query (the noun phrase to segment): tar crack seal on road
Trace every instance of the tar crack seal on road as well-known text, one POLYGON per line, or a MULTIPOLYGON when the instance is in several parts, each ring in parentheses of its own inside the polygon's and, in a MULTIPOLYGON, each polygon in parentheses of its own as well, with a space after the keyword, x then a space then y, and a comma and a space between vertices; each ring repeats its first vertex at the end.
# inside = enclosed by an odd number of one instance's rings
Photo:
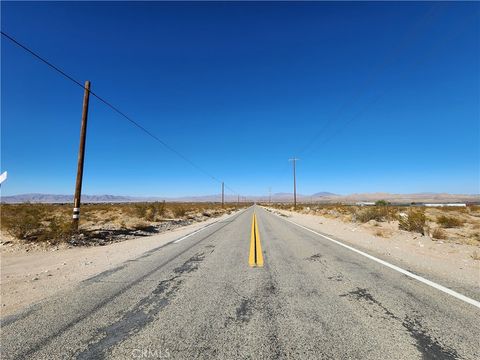
POLYGON ((341 282, 345 279, 344 278, 342 274, 337 274, 335 275, 326 277, 329 278, 327 279, 334 281, 341 282))
POLYGON ((421 325, 418 319, 410 319, 407 315, 402 324, 406 330, 410 333, 411 337, 416 340, 416 346, 418 350, 422 352, 424 359, 459 359, 460 357, 458 353, 454 349, 443 347, 436 338, 432 338, 426 331, 421 328, 421 325))
POLYGON ((306 260, 311 261, 317 261, 321 262, 322 255, 318 253, 316 254, 315 254, 307 258, 306 259, 306 260))
POLYGON ((119 320, 112 324, 97 331, 97 335, 91 339, 104 335, 98 340, 89 344, 88 347, 77 355, 77 359, 101 359, 105 357, 105 351, 133 335, 137 333, 149 323, 153 321, 158 313, 170 303, 183 282, 182 275, 191 273, 196 270, 204 259, 204 253, 197 253, 180 266, 173 270, 175 275, 159 283, 149 296, 143 299, 131 310, 125 313, 119 320))
POLYGON ((361 288, 356 289, 345 294, 341 294, 340 297, 348 297, 353 298, 356 300, 362 300, 369 304, 374 305, 381 309, 386 316, 392 320, 399 321, 402 326, 415 341, 415 345, 420 352, 421 352, 424 359, 444 359, 451 360, 460 358, 457 352, 453 349, 442 345, 438 340, 427 333, 422 327, 419 319, 412 319, 407 315, 403 320, 385 307, 382 303, 377 300, 373 296, 367 289, 361 288))
POLYGON ((239 321, 244 322, 248 322, 250 319, 253 313, 253 302, 249 299, 242 299, 240 306, 237 307, 236 312, 236 320, 239 321))

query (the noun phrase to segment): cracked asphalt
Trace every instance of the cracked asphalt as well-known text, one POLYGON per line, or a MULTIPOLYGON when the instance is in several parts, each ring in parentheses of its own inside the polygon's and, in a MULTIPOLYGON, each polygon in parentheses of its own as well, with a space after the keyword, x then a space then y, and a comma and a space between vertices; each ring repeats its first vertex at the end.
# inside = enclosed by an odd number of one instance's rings
POLYGON ((177 243, 170 243, 83 282, 73 290, 66 291, 2 320, 2 359, 147 359, 427 359, 480 359, 480 309, 416 281, 298 227, 255 205, 177 243), (256 210, 265 266, 250 268, 248 263, 252 214, 256 210))

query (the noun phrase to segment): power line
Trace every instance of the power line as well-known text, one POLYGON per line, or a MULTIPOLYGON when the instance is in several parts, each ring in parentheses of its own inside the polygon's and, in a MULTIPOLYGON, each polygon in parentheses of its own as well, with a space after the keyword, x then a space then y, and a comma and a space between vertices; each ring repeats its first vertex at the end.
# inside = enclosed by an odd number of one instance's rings
MULTIPOLYGON (((52 68, 59 73, 79 86, 83 89, 85 88, 83 84, 82 84, 71 76, 39 55, 25 46, 9 35, 7 34, 3 31, 0 33, 21 48, 52 68)), ((93 95, 91 92, 90 93, 93 95)))
MULTIPOLYGON (((405 35, 401 42, 396 44, 396 46, 391 53, 387 55, 379 65, 375 69, 371 68, 366 79, 363 83, 362 89, 368 88, 373 82, 376 74, 380 71, 384 69, 396 59, 397 59, 402 52, 411 44, 412 39, 416 37, 421 25, 429 25, 438 14, 440 8, 436 6, 429 9, 409 30, 405 35)), ((335 120, 340 119, 341 114, 345 112, 353 103, 361 98, 362 92, 360 88, 348 102, 348 100, 344 101, 342 105, 330 119, 321 127, 298 153, 303 156, 314 144, 318 140, 324 136, 326 130, 334 124, 335 120)), ((350 120, 343 125, 350 123, 350 120)), ((335 135, 340 131, 336 131, 335 135)), ((322 143, 322 145, 325 141, 325 138, 322 143)))
MULTIPOLYGON (((119 115, 124 118, 170 151, 213 180, 221 184, 223 183, 221 180, 214 176, 184 155, 168 144, 118 108, 101 96, 90 90, 90 94, 96 98, 105 105, 110 108, 119 115)), ((70 75, 23 44, 18 41, 14 38, 1 30, 1 34, 18 46, 57 72, 83 89, 86 87, 80 82, 70 75)), ((225 188, 236 194, 238 193, 225 184, 225 188)))
MULTIPOLYGON (((377 94, 373 99, 356 113, 337 127, 336 131, 328 136, 324 137, 317 147, 319 148, 327 143, 337 136, 342 131, 349 125, 355 121, 359 116, 367 111, 369 106, 371 106, 379 101, 388 91, 393 89, 395 86, 391 86, 390 88, 384 89, 377 94)), ((419 58, 414 62, 410 63, 409 67, 403 70, 405 72, 412 69, 415 66, 419 64, 423 61, 435 50, 437 46, 444 44, 449 41, 461 34, 472 18, 477 18, 480 13, 476 13, 467 19, 462 23, 462 27, 455 32, 451 32, 449 38, 443 38, 439 39, 436 43, 429 47, 429 51, 419 58)), ((302 151, 305 156, 313 150, 310 147, 320 134, 316 134, 312 140, 302 151)))

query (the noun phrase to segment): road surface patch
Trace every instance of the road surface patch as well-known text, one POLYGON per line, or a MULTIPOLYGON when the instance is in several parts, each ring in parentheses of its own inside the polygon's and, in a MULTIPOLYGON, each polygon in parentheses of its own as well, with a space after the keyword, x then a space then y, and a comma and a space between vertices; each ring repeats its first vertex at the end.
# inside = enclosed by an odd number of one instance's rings
MULTIPOLYGON (((397 266, 350 246, 343 243, 328 236, 324 235, 305 226, 299 224, 293 221, 288 219, 284 219, 284 220, 301 228, 317 235, 336 244, 348 249, 371 260, 372 260, 400 273, 431 287, 458 299, 464 302, 472 305, 480 309, 480 302, 474 299, 470 298, 451 289, 436 283, 397 266)), ((281 217, 274 213, 273 214, 279 217, 281 217)))

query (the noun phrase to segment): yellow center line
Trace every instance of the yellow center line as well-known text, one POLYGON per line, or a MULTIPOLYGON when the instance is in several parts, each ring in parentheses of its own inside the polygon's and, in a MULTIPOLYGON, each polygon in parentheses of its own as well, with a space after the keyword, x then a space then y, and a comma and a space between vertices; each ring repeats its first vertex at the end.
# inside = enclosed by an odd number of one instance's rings
POLYGON ((252 267, 263 267, 264 263, 262 250, 261 248, 260 237, 258 228, 258 224, 255 212, 252 217, 251 236, 250 248, 249 259, 249 265, 252 267))
POLYGON ((250 248, 249 259, 249 265, 252 267, 254 267, 256 263, 255 250, 255 215, 254 213, 252 217, 251 236, 250 248))
POLYGON ((262 250, 261 245, 259 232, 258 228, 258 224, 256 216, 256 214, 254 214, 255 224, 255 228, 256 248, 256 262, 257 266, 262 267, 263 267, 264 263, 262 250))

